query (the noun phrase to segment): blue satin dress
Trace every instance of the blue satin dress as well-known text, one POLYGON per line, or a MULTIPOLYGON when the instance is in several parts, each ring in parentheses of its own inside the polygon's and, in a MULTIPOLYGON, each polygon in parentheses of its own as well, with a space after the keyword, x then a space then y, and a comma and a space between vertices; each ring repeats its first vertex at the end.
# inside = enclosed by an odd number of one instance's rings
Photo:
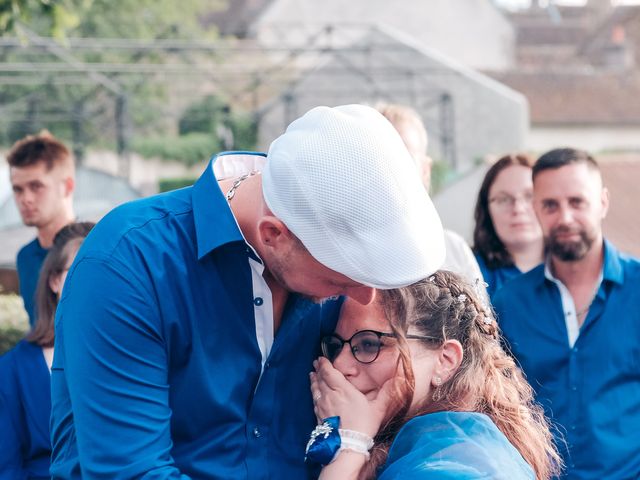
POLYGON ((514 480, 535 480, 535 475, 531 467, 491 420, 488 416, 479 413, 467 412, 438 412, 417 417, 411 420, 400 430, 390 449, 387 461, 378 476, 379 480, 469 480, 473 479, 514 480))

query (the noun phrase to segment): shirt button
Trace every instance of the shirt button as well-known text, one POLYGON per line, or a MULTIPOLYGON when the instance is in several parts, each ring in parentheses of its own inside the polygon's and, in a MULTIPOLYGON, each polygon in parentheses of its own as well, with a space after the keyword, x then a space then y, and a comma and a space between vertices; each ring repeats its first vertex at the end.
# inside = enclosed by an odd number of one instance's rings
POLYGON ((254 427, 253 432, 253 434, 255 438, 259 438, 261 437, 261 433, 258 427, 254 427))
POLYGON ((579 348, 578 347, 574 347, 574 352, 578 352, 579 350, 579 348))
POLYGON ((576 425, 571 425, 570 429, 573 431, 577 430, 576 429, 576 425))
POLYGON ((254 305, 259 306, 261 306, 264 302, 263 298, 261 297, 258 297, 254 298, 254 305))
POLYGON ((577 391, 577 386, 573 385, 575 386, 571 386, 571 390, 573 391, 577 391))

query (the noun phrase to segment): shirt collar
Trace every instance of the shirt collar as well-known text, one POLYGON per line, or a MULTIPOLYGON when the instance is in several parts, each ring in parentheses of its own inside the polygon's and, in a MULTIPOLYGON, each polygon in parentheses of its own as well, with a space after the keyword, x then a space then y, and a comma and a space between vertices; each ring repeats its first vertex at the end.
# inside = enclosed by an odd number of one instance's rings
MULTIPOLYGON (((623 271, 618 252, 612 244, 605 239, 604 242, 604 260, 599 283, 604 280, 622 284, 623 282, 623 271)), ((550 254, 546 259, 544 265, 544 275, 541 279, 545 278, 551 281, 557 281, 556 277, 553 274, 551 269, 550 254)))
POLYGON ((192 198, 199 260, 215 249, 225 244, 237 241, 245 241, 241 232, 225 197, 221 191, 214 175, 214 164, 219 157, 229 155, 253 155, 265 157, 265 154, 250 152, 226 152, 213 156, 204 172, 195 184, 193 188, 192 198))
POLYGON ((605 239, 604 242, 604 254, 603 277, 604 279, 615 283, 622 284, 624 280, 624 273, 622 265, 620 261, 620 256, 617 250, 610 242, 605 239))

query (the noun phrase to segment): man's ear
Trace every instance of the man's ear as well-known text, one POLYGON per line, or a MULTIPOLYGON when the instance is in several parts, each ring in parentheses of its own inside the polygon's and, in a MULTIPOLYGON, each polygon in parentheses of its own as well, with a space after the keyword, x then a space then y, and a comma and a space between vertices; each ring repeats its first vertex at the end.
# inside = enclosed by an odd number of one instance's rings
POLYGON ((457 371, 461 364, 464 354, 462 346, 458 340, 446 340, 440 350, 440 354, 438 358, 438 363, 436 367, 436 375, 442 379, 445 382, 457 371))
POLYGON ((601 195, 602 213, 602 217, 601 217, 603 220, 606 216, 608 212, 610 201, 610 195, 609 191, 606 187, 602 187, 601 195))
POLYGON ((75 181, 73 177, 69 176, 65 178, 64 177, 63 183, 65 191, 65 196, 69 196, 70 195, 74 192, 75 186, 75 181))
POLYGON ((286 245, 289 245, 292 234, 281 220, 274 216, 270 215, 265 215, 258 221, 258 231, 259 239, 265 247, 272 248, 281 248, 286 245))

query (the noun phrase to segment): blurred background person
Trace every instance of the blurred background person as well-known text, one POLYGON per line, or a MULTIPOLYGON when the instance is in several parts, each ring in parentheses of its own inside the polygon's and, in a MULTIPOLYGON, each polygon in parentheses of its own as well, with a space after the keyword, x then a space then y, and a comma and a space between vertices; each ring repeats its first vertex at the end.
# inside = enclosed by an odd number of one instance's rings
POLYGON ((543 260, 544 251, 542 231, 534 212, 532 202, 533 194, 532 171, 532 161, 528 156, 521 154, 511 154, 501 158, 488 169, 480 188, 474 214, 475 224, 473 236, 473 250, 485 281, 488 285, 487 290, 491 298, 504 283, 540 264, 543 260))
POLYGON ((74 221, 73 194, 75 187, 75 171, 73 158, 68 148, 48 132, 44 131, 37 135, 29 135, 14 144, 6 157, 9 165, 10 179, 15 201, 23 222, 27 226, 37 227, 37 237, 22 247, 18 253, 16 260, 20 291, 31 327, 34 327, 37 316, 35 306, 35 295, 40 269, 55 236, 62 227, 74 221))
MULTIPOLYGON (((429 192, 431 181, 432 159, 427 155, 428 141, 428 136, 425 126, 417 112, 410 107, 404 105, 380 103, 376 106, 377 110, 390 121, 399 134, 412 157, 416 163, 424 186, 429 192)), ((445 262, 441 269, 451 270, 464 276, 472 282, 483 277, 477 262, 469 246, 462 236, 450 230, 445 229, 444 233, 446 252, 445 262)))
POLYGON ((534 208, 542 228, 547 249, 545 263, 507 283, 494 297, 495 310, 506 341, 536 392, 536 397, 563 436, 557 443, 567 467, 563 480, 640 479, 640 288, 640 260, 620 252, 604 235, 602 224, 609 210, 609 192, 603 183, 599 165, 588 152, 571 148, 560 148, 544 153, 533 166, 534 208))
POLYGON ((49 471, 51 450, 49 419, 51 410, 50 373, 53 356, 55 312, 66 276, 80 246, 94 224, 84 222, 70 224, 62 228, 56 236, 43 264, 36 293, 38 320, 31 332, 11 350, 0 358, 0 463, 0 479, 5 480, 50 478, 49 471))

